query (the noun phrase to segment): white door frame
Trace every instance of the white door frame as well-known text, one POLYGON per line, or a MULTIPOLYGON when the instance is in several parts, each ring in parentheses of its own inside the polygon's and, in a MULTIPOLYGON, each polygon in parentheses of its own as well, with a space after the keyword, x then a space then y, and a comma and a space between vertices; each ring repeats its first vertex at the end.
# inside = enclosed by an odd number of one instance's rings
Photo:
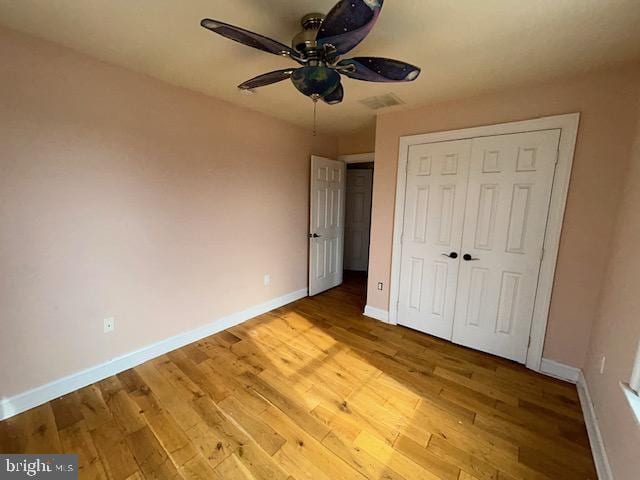
POLYGON ((351 164, 364 163, 375 162, 375 153, 363 153, 361 154, 356 154, 344 155, 338 156, 338 160, 345 162, 347 164, 351 164))
POLYGON ((456 130, 400 137, 399 146, 399 158, 398 163, 394 221, 392 259, 390 285, 389 324, 397 324, 400 278, 401 255, 402 251, 401 242, 405 206, 406 172, 410 146, 421 144, 544 130, 557 129, 561 130, 557 164, 553 182, 550 206, 544 241, 544 254, 541 262, 536 299, 534 307, 529 347, 527 354, 526 367, 536 371, 540 371, 557 258, 573 161, 580 113, 574 113, 514 122, 456 130))

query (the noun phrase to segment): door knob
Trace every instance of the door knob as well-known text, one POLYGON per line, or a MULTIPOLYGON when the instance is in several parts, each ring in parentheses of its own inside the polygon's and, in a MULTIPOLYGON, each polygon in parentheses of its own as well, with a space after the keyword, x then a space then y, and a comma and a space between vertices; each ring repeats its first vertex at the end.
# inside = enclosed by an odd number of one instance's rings
POLYGON ((452 259, 456 259, 458 257, 458 253, 456 252, 452 252, 448 254, 444 253, 441 255, 452 259))
POLYGON ((479 260, 479 258, 475 258, 471 256, 471 255, 467 253, 468 254, 464 254, 463 259, 466 261, 475 261, 479 260))
POLYGON ((309 234, 309 238, 318 238, 322 236, 315 233, 311 234, 309 234))

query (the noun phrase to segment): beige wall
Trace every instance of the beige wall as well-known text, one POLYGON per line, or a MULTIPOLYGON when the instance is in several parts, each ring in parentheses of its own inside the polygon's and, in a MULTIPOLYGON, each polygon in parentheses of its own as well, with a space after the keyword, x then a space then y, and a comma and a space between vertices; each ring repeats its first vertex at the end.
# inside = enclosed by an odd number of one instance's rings
POLYGON ((640 132, 639 128, 627 182, 618 214, 611 251, 610 263, 605 278, 600 308, 594 325, 585 368, 585 374, 615 478, 619 480, 637 480, 640 472, 640 429, 619 386, 620 381, 629 382, 636 351, 640 337, 640 132), (606 359, 604 375, 599 375, 600 361, 604 355, 606 359))
POLYGON ((376 168, 374 178, 373 209, 368 305, 385 310, 389 308, 389 284, 399 136, 507 122, 564 113, 581 112, 581 123, 554 288, 544 353, 544 357, 577 367, 583 367, 591 329, 598 303, 598 296, 610 248, 616 208, 619 201, 634 136, 640 89, 640 66, 633 66, 622 69, 590 74, 573 79, 427 106, 417 109, 379 115, 376 129, 376 168), (377 282, 383 282, 387 288, 381 292, 375 289, 377 282))
POLYGON ((337 139, 313 135, 289 124, 105 64, 63 48, 5 30, 0 30, 0 257, 0 398, 18 393, 268 300, 307 286, 308 176, 309 154, 337 155, 337 139), (116 317, 116 331, 108 335, 103 334, 103 317, 116 317), (272 275, 272 285, 263 287, 263 274, 272 275))
POLYGON ((375 151, 375 124, 373 124, 366 128, 345 134, 338 137, 338 155, 347 155, 365 153, 370 153, 375 151))

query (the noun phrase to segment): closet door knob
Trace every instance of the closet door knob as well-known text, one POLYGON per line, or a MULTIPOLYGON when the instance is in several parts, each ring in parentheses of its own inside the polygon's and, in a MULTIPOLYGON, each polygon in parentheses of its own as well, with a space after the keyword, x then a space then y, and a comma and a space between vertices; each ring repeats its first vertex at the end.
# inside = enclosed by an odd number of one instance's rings
POLYGON ((464 254, 463 259, 466 261, 475 261, 479 260, 479 258, 475 258, 471 255, 467 253, 468 254, 464 254))
POLYGON ((441 253, 443 254, 441 255, 452 259, 456 259, 458 257, 458 253, 456 252, 450 252, 449 254, 445 253, 441 253))

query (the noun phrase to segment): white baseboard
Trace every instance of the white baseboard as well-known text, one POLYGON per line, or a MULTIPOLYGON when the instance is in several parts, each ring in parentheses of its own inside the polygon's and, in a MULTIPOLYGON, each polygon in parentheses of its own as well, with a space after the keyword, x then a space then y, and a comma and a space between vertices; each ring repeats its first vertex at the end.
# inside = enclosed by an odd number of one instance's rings
POLYGON ((599 480, 613 480, 613 475, 604 444, 598 421, 585 378, 580 370, 577 386, 580 401, 585 419, 586 426, 593 456, 599 480))
POLYGON ((599 480, 613 480, 613 476, 604 445, 595 411, 584 375, 580 369, 573 367, 551 360, 542 358, 540 372, 547 375, 576 384, 588 434, 590 444, 599 480))
POLYGON ((250 319, 290 303, 307 296, 307 289, 302 289, 265 302, 245 310, 218 319, 209 324, 190 331, 185 332, 126 354, 104 363, 97 365, 14 396, 0 400, 0 420, 6 419, 66 394, 141 364, 147 361, 191 343, 242 323, 250 319))
POLYGON ((578 381, 581 370, 552 360, 543 358, 541 362, 540 372, 547 375, 576 384, 578 381))
POLYGON ((389 324, 389 312, 387 311, 366 305, 364 311, 364 315, 389 324))

